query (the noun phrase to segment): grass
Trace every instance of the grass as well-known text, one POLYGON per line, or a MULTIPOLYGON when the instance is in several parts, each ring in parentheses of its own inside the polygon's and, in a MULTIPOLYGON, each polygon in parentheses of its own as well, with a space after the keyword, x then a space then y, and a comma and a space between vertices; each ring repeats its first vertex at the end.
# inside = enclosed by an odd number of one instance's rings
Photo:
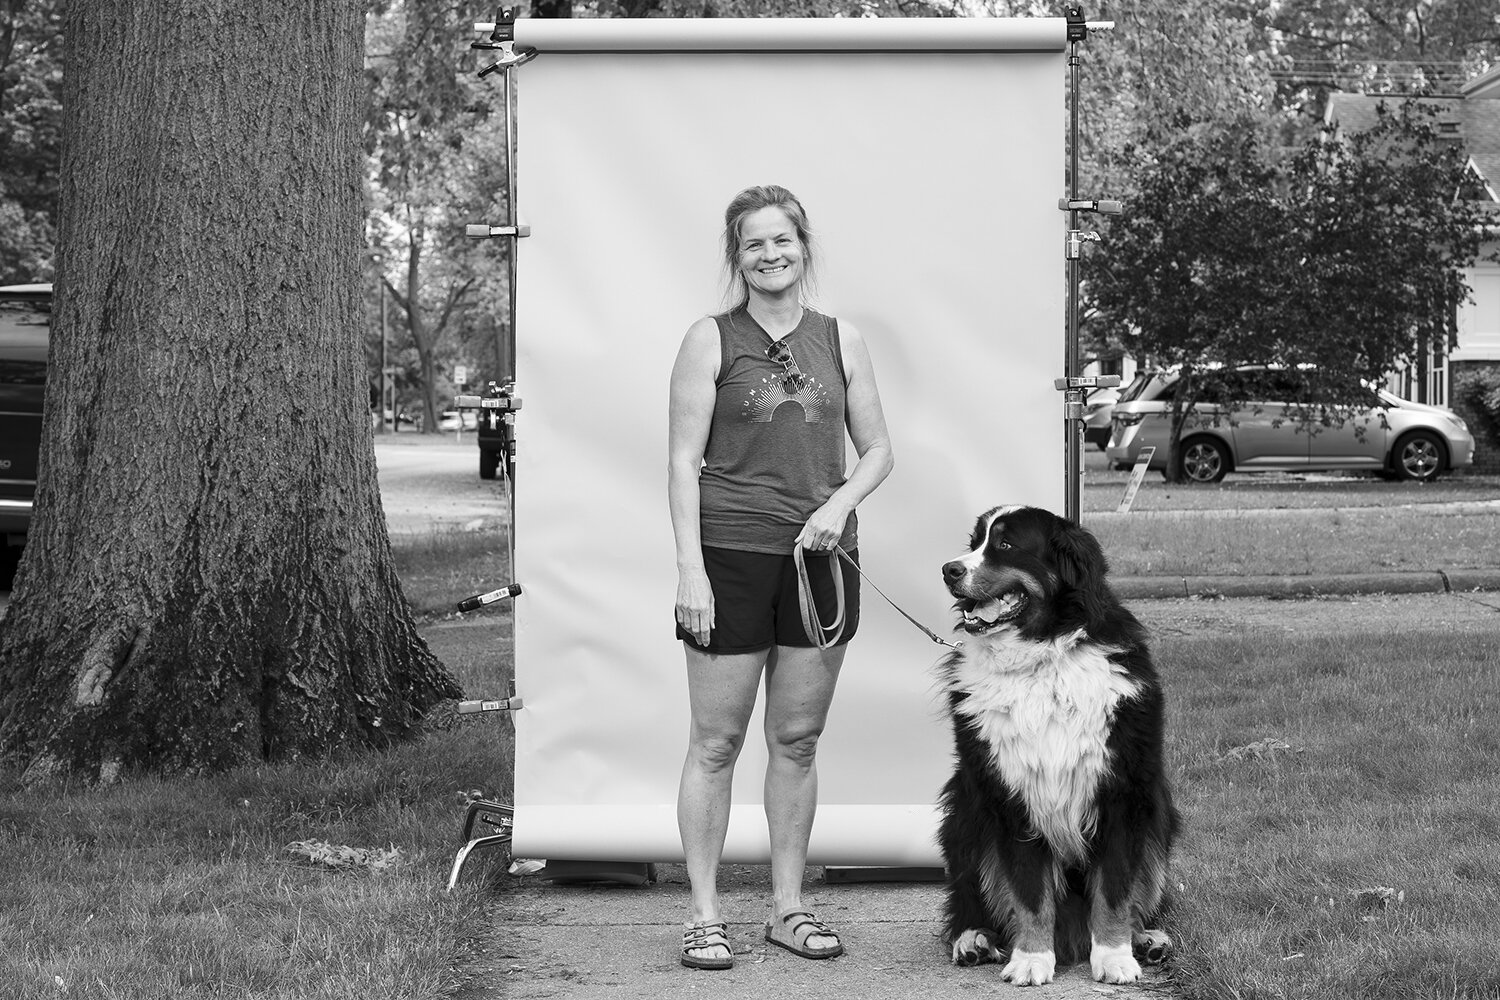
POLYGON ((1494 539, 1500 536, 1500 505, 1483 512, 1454 513, 1441 509, 1398 509, 1371 506, 1356 508, 1250 511, 1132 513, 1112 516, 1084 515, 1083 519, 1109 555, 1111 572, 1116 575, 1294 575, 1462 569, 1495 567, 1494 539))
MULTIPOLYGON (((1491 804, 1500 800, 1500 630, 1460 633, 1392 624, 1329 636, 1166 634, 1157 638, 1157 655, 1169 684, 1171 759, 1186 831, 1173 865, 1174 984, 1184 1000, 1232 998, 1500 998, 1500 973, 1486 930, 1500 922, 1500 827, 1491 804)), ((29 789, 0 776, 0 979, 7 999, 82 997, 115 1000, 447 998, 458 991, 471 933, 482 926, 485 895, 510 884, 498 867, 454 894, 444 892, 467 789, 508 800, 514 751, 508 718, 466 715, 397 750, 247 769, 196 779, 128 779, 106 788, 29 789), (328 868, 296 844, 348 848, 345 868, 328 868)), ((511 665, 505 651, 438 648, 465 629, 432 629, 457 599, 504 583, 504 538, 446 533, 394 541, 407 597, 429 623, 428 639, 472 695, 502 693, 511 665)), ((1410 531, 1377 505, 1357 517, 1339 508, 1268 516, 1181 517, 1160 550, 1200 548, 1193 570, 1201 573, 1210 529, 1222 540, 1224 565, 1255 565, 1244 549, 1273 537, 1306 565, 1329 566, 1342 549, 1391 552, 1393 539, 1380 531, 1328 536, 1286 518, 1334 515, 1410 531)), ((1152 520, 1125 515, 1132 531, 1152 520)))
POLYGON ((1174 862, 1175 899, 1168 922, 1177 940, 1174 981, 1187 998, 1500 998, 1500 973, 1489 932, 1500 914, 1500 822, 1491 805, 1500 799, 1500 676, 1496 635, 1396 632, 1321 637, 1176 637, 1159 643, 1158 655, 1169 683, 1171 755, 1187 831, 1174 862))
POLYGON ((1104 469, 1096 457, 1087 463, 1081 520, 1101 540, 1114 575, 1292 575, 1445 570, 1496 567, 1493 542, 1500 531, 1500 476, 1451 476, 1430 484, 1396 483, 1369 476, 1242 475, 1211 486, 1170 486, 1154 473, 1148 474, 1129 513, 1116 513, 1129 474, 1104 469))
POLYGON ((506 577, 508 561, 507 538, 505 533, 438 531, 392 538, 393 558, 407 599, 419 621, 452 615, 455 602, 465 597, 494 590, 510 582, 506 577))
MULTIPOLYGON (((484 891, 506 878, 494 865, 451 895, 445 889, 469 789, 509 801, 513 752, 509 720, 492 714, 450 718, 450 726, 386 753, 345 753, 328 760, 263 766, 202 778, 130 778, 108 787, 24 788, 12 776, 0 776, 0 983, 6 1000, 71 997, 111 1000, 212 1000, 253 997, 268 1000, 438 1000, 458 989, 470 928, 481 925, 484 891), (321 862, 343 854, 343 868, 321 862)), ((407 594, 434 617, 460 597, 494 587, 498 541, 451 535, 395 541, 407 594)), ((466 690, 488 696, 498 688, 494 650, 444 659, 466 690)), ((500 674, 509 674, 509 657, 501 654, 500 674)))

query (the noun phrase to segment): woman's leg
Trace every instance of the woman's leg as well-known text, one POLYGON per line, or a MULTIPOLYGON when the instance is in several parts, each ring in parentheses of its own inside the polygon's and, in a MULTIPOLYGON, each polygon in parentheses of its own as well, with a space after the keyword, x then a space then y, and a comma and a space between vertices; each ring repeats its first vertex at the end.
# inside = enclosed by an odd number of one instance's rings
MULTIPOLYGON (((767 665, 765 728, 769 756, 764 795, 770 838, 772 865, 773 917, 802 908, 801 893, 809 840, 817 804, 816 746, 824 727, 846 648, 844 643, 829 649, 777 646, 767 665)), ((835 945, 835 939, 815 934, 806 943, 816 948, 835 945)))
MULTIPOLYGON (((759 680, 770 650, 746 654, 708 654, 685 645, 691 719, 689 743, 679 788, 677 815, 691 891, 691 922, 720 921, 717 876, 729 819, 733 770, 754 708, 759 680)), ((728 957, 722 945, 693 952, 701 957, 728 957)))

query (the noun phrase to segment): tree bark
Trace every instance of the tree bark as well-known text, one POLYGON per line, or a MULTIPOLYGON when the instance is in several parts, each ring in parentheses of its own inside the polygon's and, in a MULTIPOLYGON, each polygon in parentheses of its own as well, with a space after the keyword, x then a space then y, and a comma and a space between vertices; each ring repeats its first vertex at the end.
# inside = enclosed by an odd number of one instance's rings
POLYGON ((357 0, 91 0, 66 4, 63 159, 56 298, 36 514, 0 640, 0 751, 38 777, 57 772, 107 777, 120 769, 170 772, 220 769, 247 762, 318 754, 344 745, 384 745, 408 732, 433 703, 460 692, 419 637, 395 574, 378 493, 357 307, 363 217, 360 144, 363 5, 357 0))

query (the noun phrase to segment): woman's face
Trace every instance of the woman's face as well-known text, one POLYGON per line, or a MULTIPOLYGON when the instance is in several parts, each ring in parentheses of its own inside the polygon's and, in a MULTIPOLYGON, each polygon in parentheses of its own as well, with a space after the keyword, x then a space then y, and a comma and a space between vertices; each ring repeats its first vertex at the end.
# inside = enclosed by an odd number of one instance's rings
POLYGON ((805 251, 792 222, 781 208, 769 205, 746 216, 740 228, 739 245, 739 269, 750 289, 773 295, 795 288, 803 278, 805 251))

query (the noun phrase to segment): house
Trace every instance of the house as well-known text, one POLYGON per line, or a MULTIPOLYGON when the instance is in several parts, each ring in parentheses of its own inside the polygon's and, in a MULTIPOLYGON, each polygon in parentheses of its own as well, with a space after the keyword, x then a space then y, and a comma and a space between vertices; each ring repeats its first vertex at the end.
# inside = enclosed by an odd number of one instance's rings
MULTIPOLYGON (((1465 417, 1480 444, 1474 470, 1500 473, 1500 412, 1475 401, 1473 389, 1476 380, 1500 395, 1500 263, 1495 258, 1500 252, 1500 70, 1500 66, 1463 86, 1458 95, 1421 99, 1436 111, 1439 132, 1462 142, 1469 157, 1469 167, 1495 211, 1495 224, 1489 227, 1478 259, 1465 269, 1465 279, 1471 290, 1470 298, 1458 311, 1456 345, 1433 344, 1428 358, 1420 359, 1393 377, 1392 390, 1405 397, 1448 406, 1465 417)), ((1374 123, 1378 103, 1402 99, 1378 95, 1335 93, 1330 96, 1324 119, 1343 132, 1357 132, 1374 123)))

